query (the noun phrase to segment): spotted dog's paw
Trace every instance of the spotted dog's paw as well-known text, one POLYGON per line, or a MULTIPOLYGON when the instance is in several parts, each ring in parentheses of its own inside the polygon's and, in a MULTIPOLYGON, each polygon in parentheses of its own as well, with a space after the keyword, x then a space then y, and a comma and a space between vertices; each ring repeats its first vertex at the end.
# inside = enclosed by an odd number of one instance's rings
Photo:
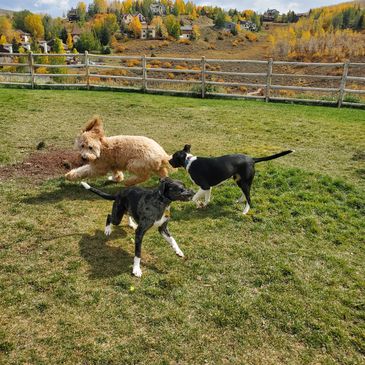
POLYGON ((134 276, 139 277, 143 276, 142 275, 142 269, 141 271, 140 267, 134 267, 132 272, 134 276))
POLYGON ((184 257, 185 257, 183 252, 179 249, 176 250, 176 255, 183 258, 184 257))

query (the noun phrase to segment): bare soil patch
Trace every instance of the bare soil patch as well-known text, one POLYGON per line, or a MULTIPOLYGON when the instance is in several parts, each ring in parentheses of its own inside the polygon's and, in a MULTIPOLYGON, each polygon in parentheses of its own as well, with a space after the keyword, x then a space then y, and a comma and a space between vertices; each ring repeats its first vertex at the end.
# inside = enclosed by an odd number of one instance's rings
POLYGON ((36 151, 29 154, 24 161, 16 164, 0 167, 0 181, 3 181, 15 178, 30 178, 33 183, 38 183, 48 179, 58 177, 64 174, 71 169, 83 165, 79 155, 76 151, 60 149, 51 147, 41 151, 36 151))

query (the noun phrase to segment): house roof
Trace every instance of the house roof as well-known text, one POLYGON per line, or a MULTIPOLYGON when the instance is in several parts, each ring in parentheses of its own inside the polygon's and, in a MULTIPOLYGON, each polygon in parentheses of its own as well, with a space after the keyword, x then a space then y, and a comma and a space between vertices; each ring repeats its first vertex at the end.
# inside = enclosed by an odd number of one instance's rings
POLYGON ((82 32, 79 26, 75 24, 74 23, 71 33, 71 35, 81 35, 82 32))
POLYGON ((157 27, 153 25, 149 25, 146 23, 142 23, 142 29, 154 29, 157 27))
POLYGON ((185 25, 180 27, 181 31, 191 31, 192 30, 192 26, 190 25, 185 25))

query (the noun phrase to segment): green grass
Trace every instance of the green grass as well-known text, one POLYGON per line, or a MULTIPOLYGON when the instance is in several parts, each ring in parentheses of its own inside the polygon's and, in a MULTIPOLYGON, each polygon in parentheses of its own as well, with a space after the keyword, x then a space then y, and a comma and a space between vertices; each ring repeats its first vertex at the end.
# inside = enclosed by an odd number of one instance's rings
MULTIPOLYGON (((253 207, 248 216, 241 216, 242 205, 233 203, 241 194, 232 181, 213 189, 213 199, 208 209, 196 210, 192 203, 173 204, 170 229, 186 256, 186 260, 180 260, 154 230, 145 237, 142 250, 142 279, 130 276, 134 249, 133 232, 123 224, 108 240, 103 234, 104 221, 111 205, 61 177, 36 185, 26 178, 0 182, 0 363, 9 364, 331 364, 360 364, 365 362, 365 277, 364 228, 365 198, 364 187, 365 111, 243 101, 208 100, 107 92, 18 90, 0 89, 1 125, 0 161, 3 165, 21 161, 41 141, 59 147, 72 147, 74 138, 86 120, 94 113, 103 116, 107 134, 138 134, 153 137, 171 153, 190 142, 196 155, 218 155, 233 152, 244 152, 257 157, 290 148, 297 152, 272 162, 258 164, 252 193, 253 207)), ((117 186, 104 186, 104 178, 92 182, 107 191, 116 191, 117 186)), ((171 174, 192 186, 184 170, 171 174)), ((153 186, 158 180, 154 178, 145 185, 153 186)))

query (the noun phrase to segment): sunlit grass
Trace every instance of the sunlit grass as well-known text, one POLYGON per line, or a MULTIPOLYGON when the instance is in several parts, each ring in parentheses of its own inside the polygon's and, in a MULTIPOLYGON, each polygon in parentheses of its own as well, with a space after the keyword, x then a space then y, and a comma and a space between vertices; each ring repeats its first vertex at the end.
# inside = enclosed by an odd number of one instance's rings
MULTIPOLYGON (((177 257, 156 231, 149 231, 143 243, 142 279, 130 276, 134 250, 132 230, 123 223, 108 240, 102 233, 111 204, 87 192, 76 183, 65 182, 61 177, 36 185, 25 178, 0 182, 0 213, 2 218, 0 245, 0 355, 5 363, 56 364, 237 364, 294 364, 316 363, 361 364, 365 357, 364 300, 364 213, 365 199, 363 178, 364 112, 356 110, 233 101, 189 99, 124 93, 10 90, 0 89, 1 116, 0 159, 5 164, 21 161, 42 140, 49 146, 71 148, 75 135, 92 114, 100 114, 104 119, 107 134, 139 134, 153 137, 170 153, 191 142, 193 153, 206 156, 237 152, 260 156, 291 148, 297 152, 272 162, 258 165, 252 193, 253 208, 247 217, 241 216, 242 206, 234 202, 241 194, 232 180, 213 190, 213 199, 209 208, 198 210, 190 203, 173 204, 170 229, 186 256, 184 261, 177 257)), ((103 178, 88 181, 107 191, 117 191, 118 186, 105 185, 103 178)), ((171 174, 192 186, 184 170, 171 174)), ((155 177, 145 185, 152 186, 158 182, 155 177)))

